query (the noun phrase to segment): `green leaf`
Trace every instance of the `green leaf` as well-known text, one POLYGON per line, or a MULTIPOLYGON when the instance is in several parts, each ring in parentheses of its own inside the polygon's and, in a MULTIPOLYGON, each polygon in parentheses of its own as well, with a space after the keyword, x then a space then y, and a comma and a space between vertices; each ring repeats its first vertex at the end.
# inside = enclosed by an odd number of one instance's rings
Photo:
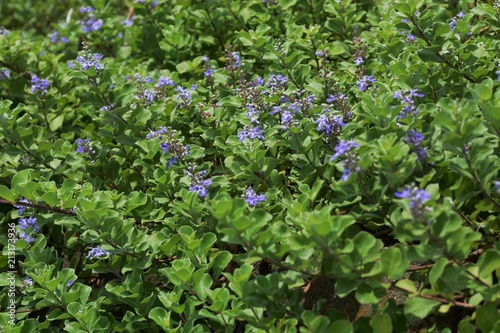
POLYGON ((17 198, 12 192, 11 190, 4 185, 0 185, 0 197, 1 197, 11 202, 15 202, 17 198))
POLYGON ((421 49, 417 51, 418 56, 424 61, 427 62, 431 62, 440 63, 444 62, 443 58, 439 54, 440 50, 441 52, 441 47, 439 46, 433 46, 433 47, 421 49))
POLYGON ((396 247, 390 247, 385 250, 382 254, 380 259, 382 271, 383 270, 389 280, 394 280, 400 277, 405 273, 407 267, 407 263, 403 261, 403 256, 400 249, 396 247))
POLYGON ((389 314, 381 314, 374 317, 370 320, 370 325, 373 329, 373 333, 382 333, 393 332, 392 320, 389 314))
POLYGON ((404 307, 404 312, 406 317, 411 321, 420 320, 426 317, 436 309, 442 303, 435 301, 419 297, 415 297, 408 300, 404 307))
POLYGON ((169 311, 167 312, 164 308, 156 307, 149 312, 148 316, 158 324, 161 328, 166 330, 170 328, 171 327, 170 322, 171 324, 170 318, 171 312, 169 311))

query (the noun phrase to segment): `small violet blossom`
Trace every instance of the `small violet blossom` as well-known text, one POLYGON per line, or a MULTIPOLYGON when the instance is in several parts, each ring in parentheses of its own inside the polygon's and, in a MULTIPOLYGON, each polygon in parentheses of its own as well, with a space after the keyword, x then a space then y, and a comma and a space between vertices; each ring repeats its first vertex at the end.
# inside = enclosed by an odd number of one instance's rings
POLYGON ((96 246, 98 247, 91 248, 86 257, 88 259, 96 258, 100 258, 106 256, 110 254, 108 251, 101 249, 101 246, 96 246))
POLYGON ((340 157, 344 157, 343 164, 343 173, 341 177, 341 181, 346 181, 350 176, 354 172, 360 172, 361 168, 358 165, 359 159, 354 152, 350 151, 354 148, 359 147, 358 143, 352 140, 348 141, 340 141, 335 148, 336 153, 330 157, 330 162, 340 157))
POLYGON ((238 134, 238 138, 240 142, 244 142, 247 139, 252 139, 252 140, 256 139, 265 140, 265 138, 263 134, 263 130, 258 126, 254 126, 250 125, 251 126, 245 126, 243 130, 239 133, 238 134))
POLYGON ((364 75, 361 79, 357 81, 358 88, 362 91, 366 91, 371 84, 377 81, 376 80, 374 77, 364 75))
POLYGON ((189 192, 196 192, 202 197, 206 197, 208 194, 208 186, 212 184, 212 180, 209 178, 207 178, 207 171, 204 170, 194 174, 195 165, 190 165, 186 171, 186 175, 190 176, 191 180, 191 184, 189 188, 189 192))
POLYGON ((39 79, 37 75, 32 75, 31 81, 32 85, 30 91, 32 93, 39 93, 43 95, 47 93, 50 82, 47 80, 43 79, 39 79))
POLYGON ((161 76, 158 80, 158 82, 155 87, 158 88, 160 88, 166 86, 173 86, 177 85, 175 83, 171 78, 166 78, 168 77, 161 76))
MULTIPOLYGON (((14 207, 18 209, 18 215, 20 216, 26 211, 28 207, 24 205, 15 205, 14 207)), ((31 202, 24 198, 17 202, 22 203, 31 203, 31 202)))
POLYGON ((103 60, 103 55, 99 53, 93 53, 95 54, 90 53, 87 47, 88 46, 84 46, 83 53, 83 55, 79 56, 76 58, 77 62, 81 64, 82 68, 86 71, 88 71, 92 68, 93 68, 98 72, 102 71, 105 68, 101 62, 102 58, 103 60))
POLYGON ((78 139, 75 141, 77 145, 76 152, 80 154, 83 154, 90 155, 94 153, 94 151, 91 145, 90 139, 86 138, 88 139, 78 139))
POLYGON ((355 63, 356 66, 360 66, 364 61, 362 57, 357 57, 359 58, 356 58, 354 63, 355 63))
POLYGON ((416 221, 422 221, 426 212, 431 210, 423 205, 429 200, 430 200, 431 196, 429 193, 424 190, 419 190, 416 186, 411 186, 406 188, 399 192, 395 192, 395 197, 399 199, 409 199, 410 203, 409 204, 410 210, 413 217, 416 221))
POLYGON ((427 153, 426 148, 421 146, 421 142, 422 142, 424 138, 423 134, 412 129, 408 132, 407 137, 405 141, 410 144, 412 144, 414 148, 414 152, 416 153, 418 160, 422 163, 424 163, 427 156, 427 153))
POLYGON ((415 98, 420 98, 425 96, 419 93, 415 88, 410 90, 400 90, 395 93, 393 97, 394 99, 398 99, 404 107, 400 114, 396 118, 398 119, 403 118, 409 115, 413 115, 414 116, 418 115, 419 110, 415 104, 415 98))
POLYGON ((252 188, 248 188, 245 193, 245 194, 241 196, 244 198, 249 206, 253 207, 260 203, 260 202, 264 202, 268 199, 267 198, 264 194, 261 194, 257 195, 256 193, 252 188))

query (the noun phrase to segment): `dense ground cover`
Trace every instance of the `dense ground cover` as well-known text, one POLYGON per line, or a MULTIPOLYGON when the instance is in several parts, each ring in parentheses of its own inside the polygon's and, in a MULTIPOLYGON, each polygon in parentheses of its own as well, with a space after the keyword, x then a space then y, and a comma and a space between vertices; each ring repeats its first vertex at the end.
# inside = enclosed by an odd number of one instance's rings
POLYGON ((500 244, 499 240, 500 184, 500 56, 500 2, 486 1, 253 0, 31 1, 0 2, 0 170, 1 268, 0 325, 5 332, 385 332, 429 331, 500 332, 500 244))

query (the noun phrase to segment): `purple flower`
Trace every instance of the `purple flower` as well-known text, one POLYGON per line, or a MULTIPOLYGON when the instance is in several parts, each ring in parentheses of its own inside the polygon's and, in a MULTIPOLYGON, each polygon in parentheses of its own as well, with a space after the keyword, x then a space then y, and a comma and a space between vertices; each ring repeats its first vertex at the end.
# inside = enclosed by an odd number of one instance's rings
POLYGON ((359 58, 356 58, 354 63, 355 63, 356 66, 360 66, 364 61, 362 57, 357 57, 359 58))
POLYGON ((234 69, 238 69, 241 65, 241 63, 240 54, 237 52, 231 52, 229 60, 229 65, 234 71, 234 69))
POLYGON ((454 19, 452 19, 449 25, 450 27, 450 31, 453 31, 457 24, 457 21, 454 19))
POLYGON ((334 95, 330 94, 327 98, 326 101, 327 103, 331 103, 335 101, 338 98, 334 95))
POLYGON ((194 170, 195 166, 191 164, 186 172, 186 175, 190 176, 191 180, 191 184, 189 190, 189 192, 197 192, 201 197, 205 197, 208 195, 208 191, 207 187, 212 184, 212 180, 209 178, 207 178, 207 172, 205 171, 201 171, 195 174, 194 175, 194 170))
POLYGON ((366 91, 371 84, 377 81, 376 80, 374 77, 364 75, 361 79, 357 81, 358 88, 362 91, 366 91))
POLYGON ((90 6, 86 7, 81 7, 79 11, 83 14, 90 13, 94 12, 94 8, 90 6))
POLYGON ((24 232, 20 234, 20 237, 28 243, 31 243, 35 241, 35 238, 26 234, 25 232, 24 232))
POLYGON ((91 258, 98 258, 106 256, 110 254, 108 251, 101 249, 101 246, 96 246, 98 247, 91 248, 91 249, 86 257, 87 259, 91 258))
POLYGON ((74 280, 69 280, 68 284, 67 282, 67 287, 70 287, 74 282, 74 280))
POLYGON ((344 156, 353 148, 359 147, 358 143, 352 140, 346 141, 343 140, 339 142, 335 148, 335 154, 330 157, 330 161, 337 159, 339 157, 344 156))
POLYGON ((135 17, 131 17, 133 18, 127 18, 121 22, 119 23, 121 24, 125 27, 129 27, 133 25, 133 21, 135 17))
POLYGON ((318 49, 315 53, 316 56, 318 57, 322 57, 323 55, 323 51, 319 50, 318 49))
POLYGON ((175 156, 174 156, 170 158, 167 163, 167 167, 168 169, 173 165, 177 164, 178 162, 178 158, 175 156))
POLYGON ((93 31, 99 31, 103 24, 103 22, 101 19, 97 20, 93 17, 91 17, 86 20, 82 20, 81 24, 82 26, 82 32, 87 33, 89 33, 93 31))
POLYGON ((29 286, 33 286, 33 284, 34 284, 32 279, 31 278, 27 276, 27 278, 26 276, 23 280, 23 285, 29 286))
POLYGON ((264 80, 263 78, 259 76, 255 81, 255 84, 261 86, 265 85, 264 84, 264 80))
POLYGON ((258 126, 245 126, 243 130, 239 133, 238 132, 238 137, 240 142, 244 142, 247 139, 256 139, 265 140, 262 129, 258 126))
POLYGON ((208 56, 204 55, 202 58, 203 61, 208 62, 209 60, 208 56))
POLYGON ((71 69, 75 67, 76 65, 74 61, 69 61, 67 65, 68 69, 71 69))
POLYGON ((497 71, 494 73, 498 75, 497 80, 500 80, 500 70, 498 71, 497 71))
POLYGON ((265 195, 263 194, 259 194, 258 196, 252 188, 249 188, 245 191, 247 192, 243 195, 242 196, 246 201, 249 206, 253 207, 260 203, 261 202, 265 202, 267 199, 265 195))
POLYGON ((83 53, 83 55, 76 58, 77 62, 81 64, 82 68, 86 71, 91 70, 89 69, 93 68, 98 72, 103 71, 104 67, 101 62, 102 58, 103 60, 103 55, 99 53, 95 53, 93 54, 89 52, 87 46, 84 46, 83 53))
POLYGON ((412 144, 414 147, 414 151, 417 155, 418 159, 421 163, 424 163, 427 156, 427 152, 425 147, 421 147, 421 142, 422 142, 424 138, 423 134, 412 129, 408 132, 407 137, 405 141, 408 143, 412 144))
POLYGON ((52 43, 56 43, 57 42, 59 33, 56 31, 54 32, 50 35, 50 39, 52 43))
POLYGON ((69 42, 68 38, 63 36, 64 37, 61 37, 60 41, 63 43, 68 43, 69 42))
POLYGON ((401 21, 402 23, 406 23, 407 24, 409 22, 408 19, 402 19, 401 21))
POLYGON ((32 86, 30 90, 31 93, 40 93, 43 95, 47 93, 50 82, 47 80, 43 79, 39 79, 37 75, 32 75, 32 79, 31 80, 32 86))
POLYGON ((0 79, 3 78, 9 79, 12 77, 10 76, 11 70, 7 69, 2 69, 4 70, 0 70, 0 79))
POLYGON ((208 78, 209 77, 211 77, 213 73, 213 69, 211 68, 207 68, 204 73, 204 76, 208 78))
POLYGON ((157 94, 158 93, 154 90, 145 89, 142 95, 143 97, 143 101, 150 107, 156 98, 157 94))
POLYGON ((324 109, 326 114, 322 114, 315 122, 318 124, 317 131, 325 133, 327 137, 340 135, 343 127, 346 126, 341 117, 331 114, 328 109, 324 109))
POLYGON ((158 138, 161 139, 161 134, 168 132, 166 131, 168 130, 164 127, 158 127, 160 128, 156 131, 152 131, 152 130, 146 135, 146 139, 158 138))
POLYGON ((27 228, 31 227, 35 230, 32 232, 37 233, 39 230, 39 228, 36 223, 36 217, 30 216, 32 217, 26 218, 21 218, 19 221, 19 226, 21 230, 27 229, 27 228))
POLYGON ((412 43, 416 42, 416 37, 410 33, 408 33, 407 36, 408 40, 412 43))
POLYGON ((409 205, 411 213, 415 220, 422 220, 425 213, 430 210, 424 206, 424 203, 431 199, 431 195, 424 190, 419 190, 416 186, 411 186, 406 188, 399 192, 395 192, 395 197, 401 199, 409 199, 410 202, 409 205))
POLYGON ((94 153, 94 150, 92 149, 90 139, 86 138, 88 139, 78 139, 75 141, 77 145, 76 152, 80 154, 83 154, 90 155, 94 153))
MULTIPOLYGON (((18 215, 20 216, 26 211, 28 207, 24 205, 15 205, 14 207, 18 209, 18 215)), ((24 198, 19 201, 21 203, 32 203, 29 201, 25 198, 24 198)))
POLYGON ((284 76, 280 74, 276 75, 272 74, 268 79, 267 83, 267 87, 271 89, 272 92, 275 92, 277 90, 285 90, 286 88, 287 82, 287 78, 284 76))
POLYGON ((350 140, 351 141, 340 141, 335 148, 336 152, 330 159, 330 161, 334 160, 337 158, 342 156, 344 158, 343 163, 343 173, 340 180, 345 182, 350 176, 354 172, 360 172, 362 169, 358 166, 359 158, 356 156, 355 152, 351 152, 351 149, 354 148, 359 147, 359 144, 354 141, 350 140))
POLYGON ((8 30, 7 30, 3 27, 1 27, 0 30, 0 35, 6 35, 8 34, 8 30))
POLYGON ((420 98, 425 96, 419 93, 415 88, 410 90, 402 90, 398 91, 394 94, 393 98, 401 101, 401 103, 404 107, 400 114, 395 118, 399 119, 410 115, 416 116, 419 111, 415 103, 415 99, 416 97, 420 98))
POLYGON ((161 76, 158 80, 158 82, 156 86, 156 88, 160 88, 166 86, 174 86, 176 85, 174 81, 170 78, 168 78, 161 76))

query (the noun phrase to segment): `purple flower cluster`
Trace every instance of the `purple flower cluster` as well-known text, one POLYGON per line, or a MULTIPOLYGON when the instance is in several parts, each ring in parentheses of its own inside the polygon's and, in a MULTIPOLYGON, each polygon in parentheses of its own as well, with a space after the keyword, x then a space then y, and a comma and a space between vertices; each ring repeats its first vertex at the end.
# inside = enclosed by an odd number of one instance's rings
MULTIPOLYGON (((39 228, 36 223, 36 217, 30 216, 32 217, 25 218, 21 218, 19 221, 19 226, 20 230, 24 230, 29 228, 33 228, 33 234, 36 234, 39 230, 39 228)), ((29 235, 24 231, 20 234, 20 237, 26 241, 28 243, 30 243, 34 242, 35 238, 29 235)))
POLYGON ((94 12, 94 8, 89 6, 87 7, 81 7, 79 11, 83 14, 88 16, 88 18, 82 20, 81 22, 81 26, 82 32, 87 33, 89 33, 93 31, 97 31, 102 27, 103 23, 103 22, 100 18, 98 21, 95 17, 94 12))
POLYGON ((90 155, 94 153, 94 151, 91 145, 90 139, 86 138, 88 139, 78 139, 75 141, 77 145, 76 152, 80 154, 90 155))
POLYGON ((457 21, 461 19, 465 16, 465 13, 462 11, 459 13, 453 18, 452 19, 449 25, 450 27, 450 31, 453 31, 458 23, 457 21))
POLYGON ((101 62, 102 58, 103 60, 103 55, 99 53, 96 53, 92 54, 88 49, 87 45, 84 45, 83 51, 83 55, 79 56, 76 58, 77 62, 81 64, 82 68, 86 71, 91 70, 89 69, 93 68, 98 72, 102 71, 105 68, 101 62))
POLYGON ((410 90, 400 90, 395 93, 393 97, 394 99, 398 99, 404 106, 404 107, 400 114, 395 118, 399 119, 410 115, 416 116, 419 111, 415 103, 415 98, 420 97, 424 97, 424 95, 419 93, 415 88, 410 90))
POLYGON ((69 42, 68 38, 63 36, 61 37, 59 37, 59 32, 55 31, 50 35, 50 39, 52 43, 57 43, 59 41, 63 43, 67 43, 69 42))
POLYGON ((174 86, 176 85, 174 81, 170 78, 169 78, 162 76, 158 79, 158 81, 155 87, 157 88, 161 88, 165 86, 174 86))
POLYGON ((362 91, 366 91, 371 84, 377 81, 376 80, 374 77, 365 75, 357 81, 358 88, 362 91))
POLYGON ((427 211, 431 210, 423 205, 429 200, 430 200, 431 196, 429 193, 424 190, 420 190, 414 186, 409 186, 401 191, 394 194, 396 198, 403 199, 409 199, 410 203, 409 204, 410 210, 413 217, 416 221, 422 221, 427 211))
POLYGON ((359 147, 358 143, 352 140, 348 141, 340 141, 335 148, 336 153, 330 157, 330 162, 340 157, 344 157, 343 164, 343 173, 341 177, 341 181, 346 181, 350 176, 354 172, 360 172, 361 168, 358 165, 359 159, 356 155, 356 153, 351 151, 354 148, 359 147))
POLYGON ((414 148, 414 152, 415 152, 417 156, 419 161, 424 164, 427 153, 426 148, 421 146, 421 144, 424 138, 423 134, 412 129, 408 132, 407 137, 405 140, 408 143, 412 144, 414 148))
MULTIPOLYGON (((27 206, 23 205, 15 205, 15 209, 16 207, 19 211, 18 210, 18 215, 20 216, 27 210, 27 206)), ((17 202, 24 203, 29 203, 31 202, 24 198, 17 202)))
POLYGON ((110 254, 108 251, 102 249, 101 246, 96 246, 98 247, 91 248, 86 257, 88 259, 96 258, 100 258, 106 256, 110 254))
POLYGON ((182 144, 182 140, 178 136, 177 131, 172 129, 169 127, 161 127, 155 131, 151 131, 145 138, 150 139, 156 138, 161 142, 160 147, 162 150, 163 154, 170 154, 172 155, 167 164, 167 168, 169 168, 173 165, 177 164, 179 159, 184 159, 184 157, 190 154, 190 146, 182 144))
POLYGON ((207 171, 204 170, 194 174, 195 165, 190 165, 186 171, 186 175, 190 176, 191 180, 191 184, 188 192, 197 192, 201 197, 205 197, 208 195, 208 191, 207 187, 212 184, 212 180, 209 178, 207 178, 207 171))
POLYGON ((362 57, 357 57, 354 62, 356 66, 360 66, 364 61, 362 57))
POLYGON ((43 95, 47 93, 48 91, 48 87, 50 86, 50 82, 47 80, 43 79, 39 79, 37 75, 32 75, 31 81, 32 85, 30 91, 32 93, 39 93, 43 95))
POLYGON ((247 139, 252 139, 252 140, 256 139, 265 140, 265 138, 263 134, 263 130, 259 126, 249 125, 250 126, 245 126, 243 130, 239 133, 238 134, 238 138, 240 142, 244 142, 247 139))
POLYGON ((120 24, 124 26, 125 28, 128 27, 132 26, 133 24, 133 22, 135 18, 135 16, 131 18, 126 18, 126 19, 120 22, 120 24))
POLYGON ((317 123, 317 131, 325 133, 327 137, 336 137, 340 135, 343 127, 346 125, 340 116, 334 115, 327 107, 324 110, 325 113, 321 115, 315 122, 317 123))
POLYGON ((267 87, 273 92, 285 90, 287 86, 287 81, 288 81, 286 77, 280 74, 276 75, 272 74, 268 79, 267 83, 267 87))
POLYGON ((245 194, 241 195, 246 201, 249 206, 253 207, 260 203, 260 202, 264 202, 268 199, 267 198, 264 194, 261 194, 257 195, 255 191, 251 188, 247 188, 245 194))
POLYGON ((189 107, 191 103, 191 92, 187 89, 180 87, 182 86, 177 86, 174 90, 178 93, 177 97, 178 105, 180 107, 189 107))
POLYGON ((241 61, 239 52, 231 52, 229 56, 230 57, 227 57, 229 67, 233 70, 234 70, 238 69, 241 65, 241 61))

